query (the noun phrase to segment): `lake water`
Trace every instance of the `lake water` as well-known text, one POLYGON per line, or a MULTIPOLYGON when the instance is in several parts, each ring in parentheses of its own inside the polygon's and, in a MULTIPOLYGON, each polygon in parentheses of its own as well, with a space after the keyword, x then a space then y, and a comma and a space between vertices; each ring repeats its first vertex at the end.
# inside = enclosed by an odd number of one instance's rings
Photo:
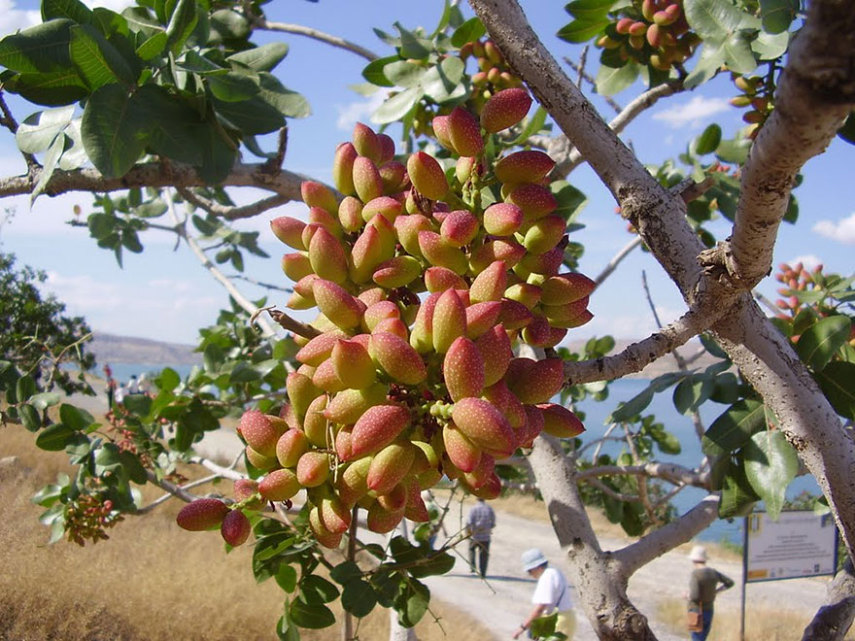
MULTIPOLYGON (((651 413, 672 433, 681 440, 682 452, 676 456, 660 454, 657 458, 662 461, 672 462, 691 468, 701 461, 701 448, 690 418, 678 413, 671 402, 671 388, 655 396, 645 413, 651 413)), ((627 401, 648 386, 648 381, 643 379, 623 379, 614 382, 610 387, 610 393, 607 401, 599 403, 587 398, 578 408, 586 413, 585 423, 587 431, 583 439, 586 443, 603 434, 607 428, 604 420, 620 401, 627 401)), ((743 518, 731 521, 717 520, 709 528, 699 535, 699 539, 707 541, 729 541, 741 545, 743 538, 743 518)), ((114 378, 119 382, 127 383, 131 375, 139 376, 144 373, 152 380, 163 366, 137 363, 111 363, 114 378)), ((681 514, 692 508, 707 493, 697 488, 687 487, 674 498, 674 505, 681 514)), ((812 477, 804 476, 793 480, 786 495, 791 499, 806 490, 814 494, 820 493, 818 486, 812 477)), ((726 409, 725 405, 707 403, 700 409, 704 424, 708 427, 717 416, 726 409)), ((183 378, 189 374, 193 365, 179 365, 172 368, 183 378)), ((613 455, 620 451, 620 444, 612 444, 603 450, 613 455)))

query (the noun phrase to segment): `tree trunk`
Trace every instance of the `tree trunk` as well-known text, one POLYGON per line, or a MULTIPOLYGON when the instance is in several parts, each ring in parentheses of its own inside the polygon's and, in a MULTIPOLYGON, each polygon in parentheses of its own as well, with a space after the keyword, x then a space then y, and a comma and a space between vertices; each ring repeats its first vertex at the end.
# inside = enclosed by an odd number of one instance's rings
POLYGON ((804 631, 802 641, 842 641, 852 624, 855 617, 855 577, 851 557, 829 586, 829 591, 826 605, 820 608, 814 618, 804 631))

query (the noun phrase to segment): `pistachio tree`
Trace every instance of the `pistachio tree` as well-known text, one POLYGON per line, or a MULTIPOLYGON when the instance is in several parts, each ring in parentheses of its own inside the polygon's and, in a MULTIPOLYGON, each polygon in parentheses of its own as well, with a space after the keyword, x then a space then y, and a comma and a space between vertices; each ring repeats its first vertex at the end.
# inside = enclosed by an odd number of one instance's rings
MULTIPOLYGON (((115 253, 142 252, 148 232, 172 233, 230 293, 230 308, 200 334, 204 364, 184 380, 168 368, 156 379, 157 394, 133 398, 103 420, 41 391, 14 363, 3 363, 4 421, 38 414, 25 424, 43 449, 67 451, 78 472, 39 493, 53 540, 97 541, 123 519, 155 510, 164 500, 143 506, 133 485, 153 483, 185 502, 177 524, 189 530, 218 529, 229 547, 254 542, 252 570, 258 580, 274 579, 286 594, 279 638, 336 622, 328 603, 341 600, 345 638, 355 637, 353 622, 379 605, 395 610, 399 625, 410 628, 428 612, 430 591, 419 579, 451 569, 451 553, 393 534, 401 520, 429 521, 421 493, 441 482, 488 499, 513 486, 536 487, 545 502, 588 618, 601 639, 654 639, 648 620, 627 597, 626 582, 639 567, 698 534, 717 518, 744 514, 761 500, 772 515, 781 510, 789 481, 803 470, 816 478, 850 556, 855 549, 853 402, 852 279, 787 265, 778 274, 787 299, 769 305, 753 291, 769 274, 778 226, 799 216, 793 190, 808 159, 823 152, 836 136, 853 139, 855 10, 843 0, 740 2, 721 0, 574 0, 558 36, 600 54, 593 77, 580 60, 576 84, 541 41, 515 0, 471 0, 472 12, 446 1, 436 27, 377 29, 382 55, 327 33, 268 20, 262 1, 142 0, 120 13, 68 0, 43 0, 41 24, 0 40, 3 92, 20 96, 37 110, 20 120, 4 99, 2 124, 14 135, 28 172, 0 179, 0 194, 43 197, 81 190, 95 195, 85 226, 98 245, 115 253), (287 38, 302 35, 366 59, 363 80, 384 99, 372 119, 329 153, 333 185, 283 169, 288 130, 309 106, 287 83, 287 38), (612 338, 586 336, 589 300, 626 253, 641 247, 653 255, 686 301, 682 317, 615 354, 612 338), (680 157, 656 167, 644 166, 619 134, 646 107, 728 73, 747 127, 728 141, 713 124, 680 157), (586 162, 612 195, 635 239, 598 276, 578 273, 585 196, 567 180, 586 162), (572 409, 587 394, 607 403, 609 382, 672 354, 678 367, 611 412, 610 421, 627 447, 619 457, 603 456, 572 409), (243 275, 245 254, 265 256, 256 233, 240 232, 231 223, 255 215, 271 219, 271 234, 288 246, 282 264, 289 298, 283 309, 246 296, 224 265, 243 275), (680 450, 680 440, 646 411, 654 395, 669 391, 678 410, 692 416, 705 456, 690 468, 659 459, 680 450), (245 452, 228 467, 200 457, 193 447, 226 416, 238 417, 245 452), (603 550, 584 510, 585 503, 599 505, 638 540, 619 550, 603 550), (611 95, 643 82, 646 88, 608 124, 579 86, 585 79, 600 94, 611 95), (181 464, 199 465, 235 483, 231 495, 202 495, 181 476, 181 464), (701 487, 709 496, 679 517, 668 501, 685 486, 701 487), (678 349, 696 336, 717 363, 701 370, 678 349), (237 205, 228 189, 247 185, 270 193, 253 203, 237 205), (717 239, 706 224, 715 215, 733 222, 728 238, 717 239), (304 216, 280 216, 273 209, 291 200, 305 203, 304 216), (708 402, 721 405, 720 416, 707 427, 697 411, 708 402), (588 338, 581 353, 570 352, 565 338, 588 338), (260 33, 280 35, 283 42, 253 43, 260 33), (391 535, 385 546, 367 532, 391 535)), ((843 572, 805 635, 811 638, 842 639, 854 616, 851 574, 843 572)))

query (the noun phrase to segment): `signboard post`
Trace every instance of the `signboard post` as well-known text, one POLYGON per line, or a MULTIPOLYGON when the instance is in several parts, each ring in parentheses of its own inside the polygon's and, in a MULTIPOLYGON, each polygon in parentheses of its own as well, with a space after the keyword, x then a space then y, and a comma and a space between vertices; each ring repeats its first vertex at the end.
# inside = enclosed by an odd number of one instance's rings
POLYGON ((827 575, 835 575, 837 564, 837 530, 831 514, 818 515, 811 511, 789 511, 780 513, 778 519, 773 521, 766 512, 756 512, 745 517, 742 595, 742 608, 740 630, 740 639, 744 639, 746 583, 827 575))

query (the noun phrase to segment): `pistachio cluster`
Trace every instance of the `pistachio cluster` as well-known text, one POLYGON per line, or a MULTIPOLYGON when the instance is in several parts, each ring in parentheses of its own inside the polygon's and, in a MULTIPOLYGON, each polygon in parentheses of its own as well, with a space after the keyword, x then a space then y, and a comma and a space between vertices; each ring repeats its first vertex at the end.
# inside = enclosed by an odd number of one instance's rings
POLYGON ((350 525, 355 505, 367 510, 368 528, 379 533, 392 530, 403 518, 422 522, 429 518, 420 494, 445 476, 457 480, 476 496, 495 498, 502 488, 494 466, 544 431, 559 437, 574 437, 585 429, 573 412, 550 401, 565 383, 561 358, 532 359, 514 356, 513 346, 521 341, 542 348, 557 346, 569 329, 591 320, 587 299, 595 284, 581 273, 561 273, 566 222, 555 213, 558 203, 546 185, 553 161, 540 151, 519 151, 488 163, 484 137, 517 124, 527 114, 532 100, 523 88, 510 88, 495 94, 484 104, 479 118, 460 107, 432 121, 436 138, 458 159, 450 180, 434 156, 419 150, 402 162, 395 159, 392 140, 358 123, 351 140, 336 148, 333 179, 344 200, 319 183, 305 182, 302 187, 308 222, 284 216, 271 221, 274 234, 294 251, 283 256, 283 271, 296 283, 288 307, 320 311, 312 325, 319 335, 302 341, 296 360, 302 365, 287 377, 288 402, 277 416, 247 410, 239 426, 248 461, 265 476, 253 487, 241 487, 236 511, 222 504, 188 505, 185 528, 223 527, 230 513, 251 508, 254 500, 286 501, 305 488, 310 507, 309 524, 320 544, 335 547, 350 525), (502 200, 482 207, 481 187, 491 180, 500 183, 502 200))

